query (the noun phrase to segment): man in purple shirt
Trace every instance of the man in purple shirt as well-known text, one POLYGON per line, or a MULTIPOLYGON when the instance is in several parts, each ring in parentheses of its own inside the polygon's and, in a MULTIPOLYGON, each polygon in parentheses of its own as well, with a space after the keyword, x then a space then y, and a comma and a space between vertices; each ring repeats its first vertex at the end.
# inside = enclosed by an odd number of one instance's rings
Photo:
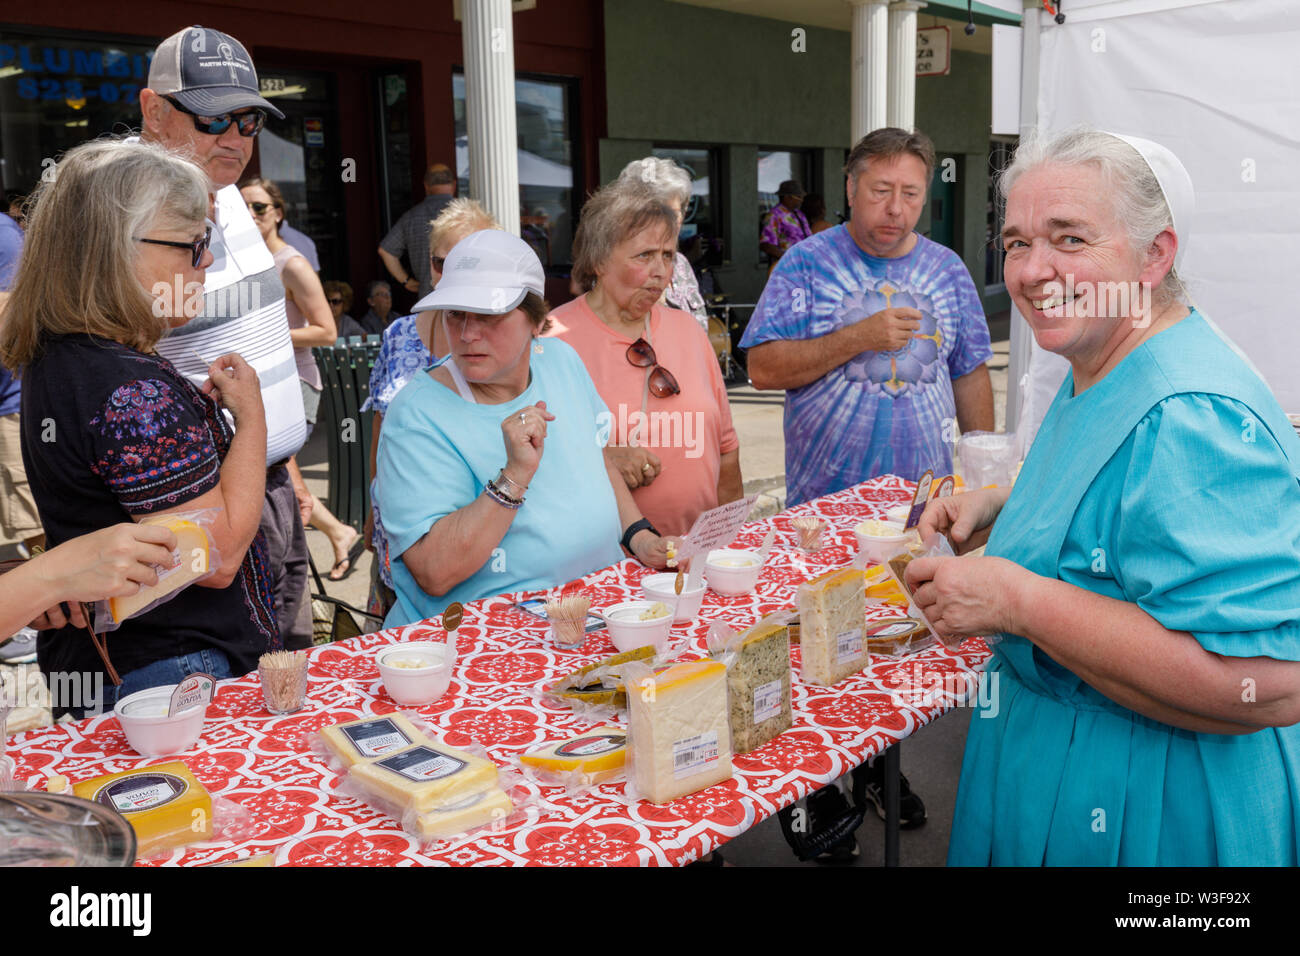
POLYGON ((773 266, 790 247, 811 235, 811 228, 800 207, 806 194, 801 184, 795 180, 781 182, 778 188, 779 203, 772 208, 760 238, 760 249, 770 257, 773 266))

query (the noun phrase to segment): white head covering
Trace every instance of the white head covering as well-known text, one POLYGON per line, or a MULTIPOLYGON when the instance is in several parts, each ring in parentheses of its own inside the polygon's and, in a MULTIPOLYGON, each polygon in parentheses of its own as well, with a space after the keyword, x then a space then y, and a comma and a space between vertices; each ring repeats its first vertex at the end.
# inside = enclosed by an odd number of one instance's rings
POLYGON ((1133 147, 1143 158, 1153 173, 1161 189, 1170 211, 1174 232, 1179 240, 1174 263, 1175 268, 1180 267, 1190 236, 1190 225, 1195 209, 1195 193, 1189 174, 1178 158, 1167 148, 1148 139, 1106 131, 1133 147))

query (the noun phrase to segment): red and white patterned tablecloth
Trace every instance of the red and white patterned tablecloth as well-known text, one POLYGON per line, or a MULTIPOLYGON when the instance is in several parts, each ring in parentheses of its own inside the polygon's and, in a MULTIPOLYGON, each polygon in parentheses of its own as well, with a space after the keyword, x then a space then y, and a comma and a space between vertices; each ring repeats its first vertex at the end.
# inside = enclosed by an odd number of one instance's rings
MULTIPOLYGON (((341 776, 311 750, 311 739, 321 728, 350 719, 402 710, 419 714, 452 746, 483 745, 499 766, 512 768, 523 751, 595 727, 591 720, 539 702, 537 691, 557 677, 615 652, 603 630, 592 633, 580 651, 559 650, 548 641, 545 625, 508 608, 513 595, 469 604, 458 633, 458 659, 449 691, 433 705, 399 709, 384 692, 374 660, 376 648, 400 641, 446 638, 440 625, 428 621, 310 650, 308 707, 292 715, 274 717, 265 710, 257 673, 221 684, 199 745, 181 758, 213 795, 245 807, 252 824, 239 841, 191 845, 152 862, 190 865, 227 862, 272 852, 278 865, 681 865, 695 860, 973 696, 973 677, 989 654, 982 640, 968 641, 955 653, 936 646, 901 660, 875 659, 869 668, 831 688, 802 684, 794 647, 793 727, 763 747, 735 757, 732 779, 664 806, 627 800, 622 782, 567 796, 562 788, 525 783, 537 800, 518 823, 423 847, 383 813, 339 792, 341 776)), ((887 476, 744 526, 737 546, 756 547, 771 526, 778 534, 756 593, 732 599, 708 591, 696 623, 673 633, 689 635, 696 656, 703 656, 708 625, 717 619, 743 630, 768 613, 794 606, 797 586, 820 572, 849 564, 855 551, 852 526, 912 497, 912 484, 887 476), (797 551, 791 518, 814 514, 828 521, 827 546, 813 556, 797 551)), ((116 719, 110 715, 36 730, 10 739, 17 780, 40 790, 47 775, 61 774, 75 781, 178 758, 141 758, 130 750, 116 719)), ((582 579, 595 608, 642 596, 637 582, 650 570, 627 560, 582 579)))

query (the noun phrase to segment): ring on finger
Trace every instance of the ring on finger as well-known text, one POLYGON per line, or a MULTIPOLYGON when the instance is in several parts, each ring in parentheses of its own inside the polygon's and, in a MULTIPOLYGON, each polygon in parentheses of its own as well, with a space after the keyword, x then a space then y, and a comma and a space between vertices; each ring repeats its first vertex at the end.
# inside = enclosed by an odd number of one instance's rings
POLYGON ((520 413, 519 418, 521 424, 526 425, 527 421, 526 417, 524 413, 520 413))
POLYGON ((642 469, 646 474, 650 473, 651 469, 651 465, 649 462, 645 462, 642 469))

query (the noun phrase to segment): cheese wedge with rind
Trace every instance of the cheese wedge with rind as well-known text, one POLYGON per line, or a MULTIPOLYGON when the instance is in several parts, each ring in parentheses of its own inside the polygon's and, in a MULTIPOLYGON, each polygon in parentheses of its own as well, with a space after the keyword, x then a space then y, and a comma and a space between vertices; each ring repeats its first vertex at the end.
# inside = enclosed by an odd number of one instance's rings
POLYGON ((566 777, 573 775, 588 784, 597 784, 616 777, 623 771, 627 750, 627 734, 622 728, 606 726, 563 740, 554 742, 520 756, 521 763, 554 775, 566 777))
POLYGON ((211 541, 206 531, 201 525, 183 518, 164 515, 145 519, 140 523, 168 527, 177 537, 177 546, 172 555, 180 561, 174 568, 157 568, 158 580, 155 585, 141 588, 136 594, 108 599, 109 612, 116 623, 121 623, 156 602, 166 598, 213 571, 211 560, 212 556, 211 541))
POLYGON ((213 831, 213 808, 211 795, 182 761, 165 763, 93 778, 73 785, 74 795, 114 808, 124 816, 136 832, 138 843, 137 856, 144 858, 192 843, 210 839, 213 831))
POLYGON ((387 755, 420 742, 428 742, 428 738, 400 713, 396 713, 344 722, 321 730, 321 739, 329 749, 348 767, 381 759, 387 755))
POLYGON ((355 764, 348 777, 364 791, 396 809, 424 813, 437 809, 443 809, 496 786, 498 778, 496 766, 490 761, 431 740, 402 749, 372 762, 355 764))
POLYGON ((726 667, 721 662, 701 660, 675 664, 639 681, 630 675, 627 684, 629 737, 635 787, 643 798, 660 805, 732 778, 733 767, 727 708, 726 667))

